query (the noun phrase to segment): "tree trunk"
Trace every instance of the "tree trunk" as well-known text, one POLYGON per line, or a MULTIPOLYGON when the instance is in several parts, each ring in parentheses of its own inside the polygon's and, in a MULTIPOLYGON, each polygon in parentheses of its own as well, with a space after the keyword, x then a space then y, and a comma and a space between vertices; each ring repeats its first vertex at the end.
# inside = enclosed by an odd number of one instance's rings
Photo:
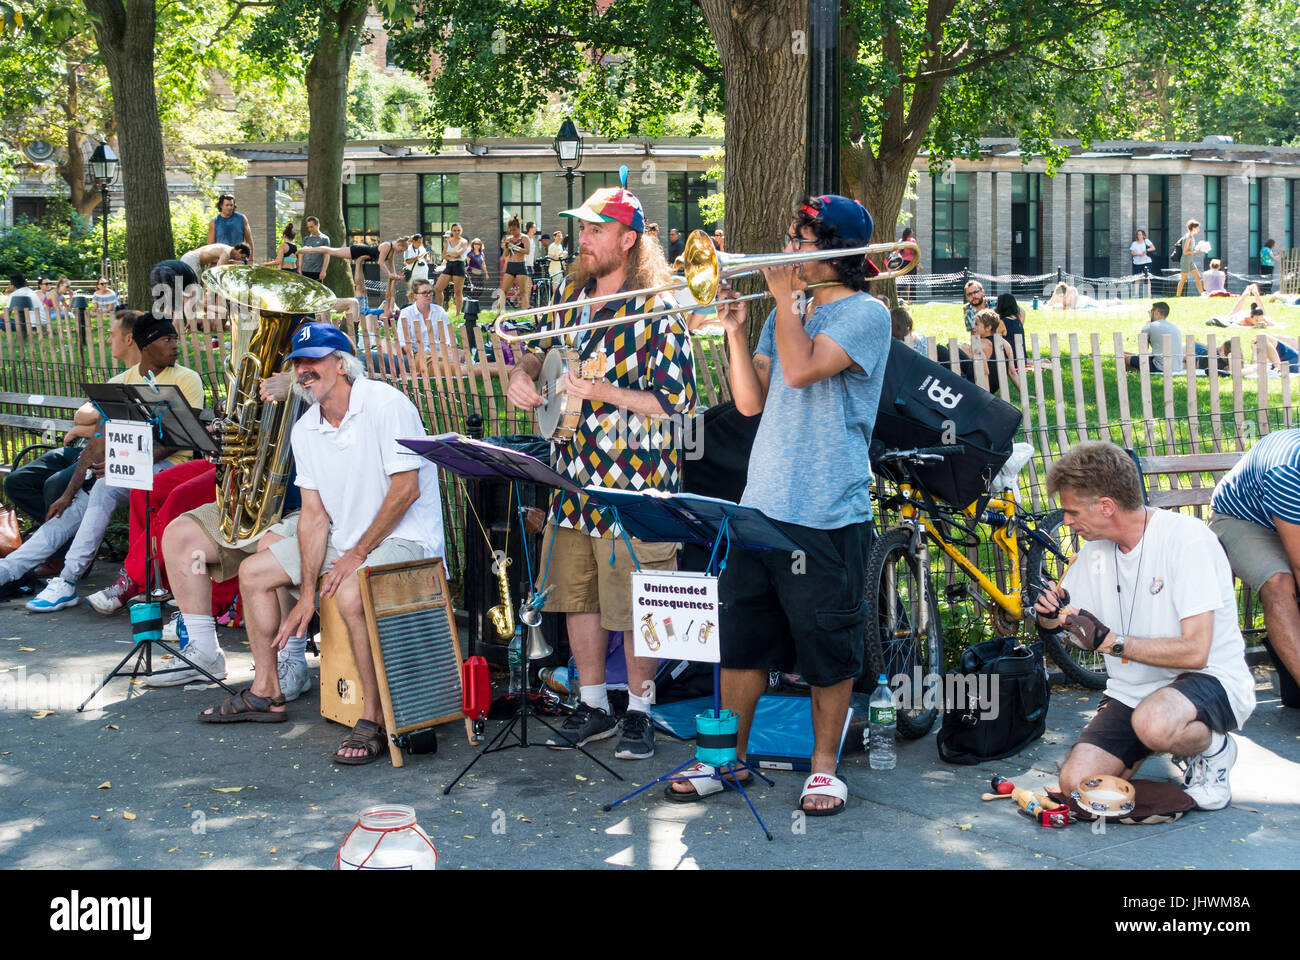
MULTIPOLYGON (((860 201, 872 215, 874 226, 872 243, 889 243, 895 238, 896 225, 906 191, 908 176, 918 149, 904 150, 886 163, 877 159, 865 145, 846 144, 842 150, 842 166, 845 188, 849 195, 860 201)), ((897 304, 896 283, 893 279, 872 283, 871 292, 887 298, 893 304, 897 304)), ((883 268, 884 256, 872 258, 883 268)))
POLYGON ((87 185, 85 157, 82 148, 88 138, 78 127, 79 99, 77 81, 77 72, 80 62, 70 62, 65 75, 66 95, 63 111, 67 124, 66 146, 68 153, 68 160, 56 167, 56 172, 68 185, 71 205, 80 217, 89 219, 100 202, 100 194, 87 185))
MULTIPOLYGON (((699 0, 717 47, 722 68, 725 100, 726 199, 725 232, 727 252, 768 253, 781 249, 780 239, 791 222, 795 203, 803 196, 805 176, 805 128, 807 85, 807 0, 699 0)), ((755 345, 772 302, 768 299, 750 302, 749 339, 755 345)), ((765 289, 761 276, 735 283, 743 293, 765 289)))
POLYGON ((113 94, 115 125, 118 133, 126 223, 126 241, 130 303, 137 308, 150 308, 149 269, 158 262, 174 255, 162 137, 154 83, 154 55, 156 35, 156 6, 152 0, 85 0, 95 27, 96 41, 108 73, 113 94))
MULTIPOLYGON (((304 211, 319 218, 321 231, 330 237, 331 245, 341 246, 347 243, 342 210, 343 157, 346 140, 346 118, 349 64, 357 43, 368 4, 362 0, 341 0, 336 13, 326 8, 321 11, 318 44, 306 72, 310 124, 308 144, 308 166, 304 211)), ((339 296, 352 297, 351 262, 333 258, 325 281, 339 296)))

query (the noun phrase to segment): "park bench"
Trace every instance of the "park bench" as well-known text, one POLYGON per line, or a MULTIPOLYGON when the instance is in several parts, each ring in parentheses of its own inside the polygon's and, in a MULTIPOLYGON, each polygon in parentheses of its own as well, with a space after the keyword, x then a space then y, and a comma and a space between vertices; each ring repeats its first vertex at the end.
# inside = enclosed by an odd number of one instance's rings
POLYGON ((39 434, 39 439, 22 445, 7 463, 0 463, 0 478, 17 469, 27 459, 61 446, 64 434, 73 426, 72 414, 85 402, 85 398, 26 393, 0 392, 0 427, 10 431, 39 434), (10 412, 16 407, 22 408, 23 412, 10 412))
MULTIPOLYGON (((1169 455, 1140 456, 1131 448, 1127 452, 1137 465, 1142 484, 1144 501, 1152 507, 1191 511, 1202 520, 1208 520, 1209 508, 1215 485, 1244 455, 1244 451, 1169 455), (1213 477, 1208 483, 1205 475, 1213 477)), ((1236 580, 1239 602, 1240 622, 1245 625, 1243 633, 1249 641, 1264 633, 1262 629, 1253 627, 1257 613, 1255 592, 1236 580)))

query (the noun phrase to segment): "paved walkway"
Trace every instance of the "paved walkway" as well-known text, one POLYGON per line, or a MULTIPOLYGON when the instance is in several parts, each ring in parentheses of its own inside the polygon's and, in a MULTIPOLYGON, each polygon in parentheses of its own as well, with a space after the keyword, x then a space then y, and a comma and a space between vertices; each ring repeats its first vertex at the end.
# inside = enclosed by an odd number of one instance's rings
MULTIPOLYGON (((874 773, 861 753, 846 757, 841 773, 851 787, 850 807, 840 816, 802 821, 794 813, 801 775, 777 772, 775 788, 760 787, 754 801, 776 839, 765 841, 740 797, 730 791, 699 804, 669 804, 656 789, 607 815, 601 806, 688 758, 690 746, 661 738, 656 758, 641 763, 612 760, 614 739, 595 744, 595 753, 631 781, 622 785, 577 754, 536 747, 488 756, 447 798, 440 791, 473 755, 460 722, 443 727, 437 756, 412 757, 400 771, 381 761, 365 768, 339 767, 328 759, 343 729, 320 718, 317 690, 290 705, 291 721, 282 725, 202 725, 193 716, 218 698, 214 691, 154 690, 118 679, 81 715, 74 706, 129 648, 126 616, 103 619, 84 606, 40 618, 8 604, 0 615, 0 867, 143 868, 327 868, 360 809, 382 801, 411 804, 438 849, 442 868, 747 867, 1060 868, 1293 868, 1300 860, 1300 711, 1280 707, 1269 670, 1258 669, 1260 706, 1238 741, 1241 756, 1233 772, 1234 806, 1216 813, 1194 813, 1169 826, 1049 829, 1036 827, 1005 801, 985 803, 979 799, 994 772, 1035 788, 1053 782, 1064 753, 1099 700, 1096 694, 1061 687, 1054 691, 1047 736, 1019 757, 974 768, 939 762, 932 737, 901 744, 895 771, 874 773)), ((251 659, 240 631, 222 630, 232 684, 251 677, 251 659)), ((1155 759, 1142 769, 1148 779, 1175 773, 1166 759, 1155 759)))

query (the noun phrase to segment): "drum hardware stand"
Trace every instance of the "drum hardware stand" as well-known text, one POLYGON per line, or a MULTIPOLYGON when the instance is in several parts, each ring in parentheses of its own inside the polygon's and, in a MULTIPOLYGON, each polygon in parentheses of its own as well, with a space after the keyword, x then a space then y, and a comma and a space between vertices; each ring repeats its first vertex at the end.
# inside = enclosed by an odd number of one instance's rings
MULTIPOLYGON (((547 594, 552 589, 553 584, 539 593, 534 592, 527 601, 521 603, 519 618, 521 624, 529 628, 530 638, 521 653, 523 657, 523 683, 519 692, 507 694, 508 699, 516 702, 515 714, 456 776, 442 792, 446 796, 480 759, 490 753, 501 752, 515 747, 526 748, 540 744, 530 743, 528 737, 528 719, 532 717, 553 733, 558 744, 566 742, 565 736, 554 726, 543 719, 534 706, 534 696, 531 692, 531 662, 549 656, 553 651, 540 634, 541 611, 547 594), (506 742, 511 733, 514 740, 506 742)), ((531 571, 523 519, 523 508, 515 480, 512 484, 513 497, 519 516, 521 536, 525 552, 525 568, 531 571)), ((624 779, 583 747, 572 744, 571 749, 575 749, 619 781, 624 779)))
MULTIPOLYGON (((76 709, 79 713, 116 677, 136 678, 163 675, 192 668, 234 696, 237 692, 161 639, 161 602, 169 593, 160 586, 161 578, 152 543, 151 489, 145 491, 145 600, 129 605, 135 645, 107 675, 99 685, 76 709), (152 663, 152 650, 154 643, 185 665, 155 670, 152 663), (133 656, 137 660, 128 674, 123 668, 133 656)), ((161 393, 158 387, 146 384, 86 384, 87 393, 105 419, 128 420, 151 423, 159 440, 167 445, 212 452, 216 448, 206 431, 185 405, 183 415, 175 403, 150 403, 141 397, 140 387, 161 393), (174 416, 164 428, 164 408, 174 416), (105 405, 114 413, 111 419, 104 409, 105 405)), ((170 390, 181 396, 175 386, 168 386, 170 390)))
MULTIPOLYGON (((629 535, 652 542, 714 543, 714 555, 708 569, 715 575, 726 563, 715 564, 718 545, 725 541, 747 549, 794 551, 800 547, 759 511, 723 501, 677 494, 663 496, 608 489, 582 488, 531 456, 453 434, 400 441, 408 448, 452 473, 471 478, 493 477, 517 481, 522 480, 588 497, 599 505, 620 510, 619 521, 629 535)), ((525 724, 518 746, 526 746, 526 714, 532 711, 527 692, 520 692, 521 711, 444 791, 445 795, 485 753, 506 749, 517 744, 498 745, 521 718, 525 724)), ((743 795, 767 837, 772 838, 739 782, 727 782, 716 770, 712 776, 743 795)), ((714 663, 714 715, 720 717, 720 666, 714 663)), ((694 760, 689 760, 654 782, 661 782, 675 777, 694 760)), ((609 810, 645 790, 649 785, 604 806, 609 810)), ((752 764, 732 769, 749 769, 771 786, 775 784, 752 764)), ((584 749, 582 753, 621 780, 584 749)))

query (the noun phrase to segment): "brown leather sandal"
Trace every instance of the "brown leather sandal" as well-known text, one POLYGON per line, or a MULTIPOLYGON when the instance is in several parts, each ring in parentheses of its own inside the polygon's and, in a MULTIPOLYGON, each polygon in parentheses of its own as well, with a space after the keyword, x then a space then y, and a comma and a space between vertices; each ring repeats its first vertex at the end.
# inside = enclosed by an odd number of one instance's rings
POLYGON ((273 723, 287 722, 288 718, 287 711, 274 712, 270 708, 274 706, 283 706, 286 702, 283 694, 271 699, 251 694, 251 688, 246 688, 212 708, 210 712, 199 712, 198 717, 200 722, 217 723, 248 722, 273 723))
POLYGON ((385 732, 380 725, 361 718, 350 733, 341 743, 332 756, 333 762, 343 765, 362 765, 371 763, 387 753, 385 732), (337 751, 345 749, 361 749, 366 752, 361 756, 353 757, 341 756, 337 751))

